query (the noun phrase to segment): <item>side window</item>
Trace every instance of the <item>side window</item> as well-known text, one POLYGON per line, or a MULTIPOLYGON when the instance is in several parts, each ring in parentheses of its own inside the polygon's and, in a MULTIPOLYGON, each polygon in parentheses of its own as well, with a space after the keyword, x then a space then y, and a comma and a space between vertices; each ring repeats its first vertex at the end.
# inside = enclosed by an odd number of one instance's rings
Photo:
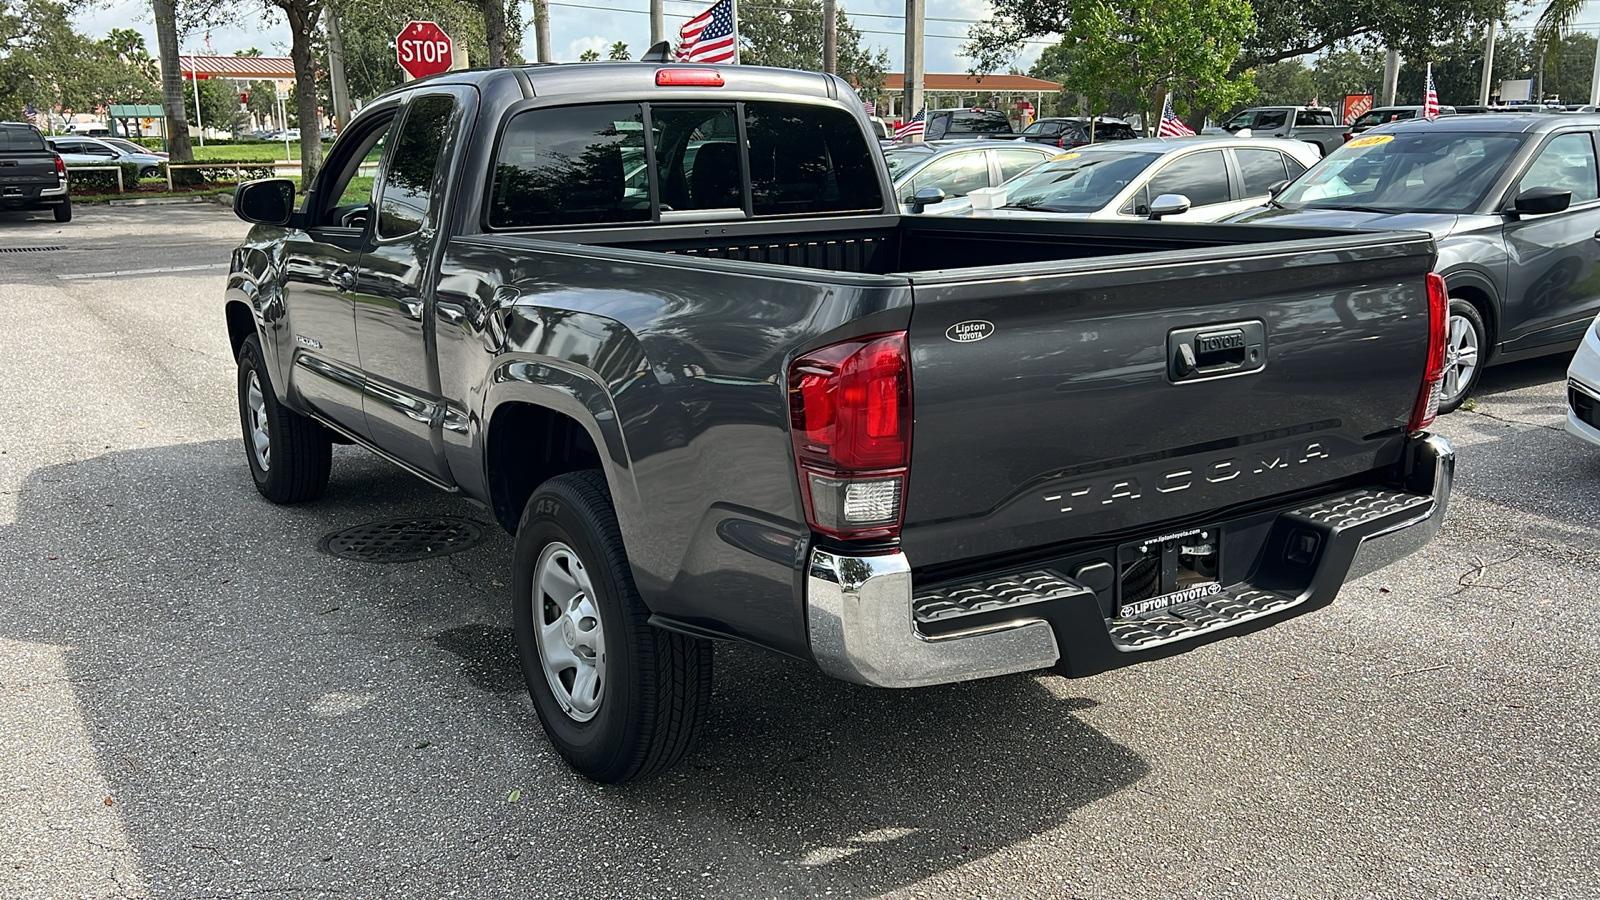
POLYGON ((1239 164, 1244 186, 1244 195, 1248 197, 1265 196, 1272 185, 1287 179, 1282 154, 1275 150, 1267 149, 1246 149, 1240 148, 1234 150, 1236 160, 1239 164))
POLYGON ((455 102, 450 96, 434 95, 413 99, 409 104, 379 194, 381 198, 378 213, 378 235, 386 239, 410 234, 420 229, 426 218, 439 167, 441 153, 455 109, 455 102))
POLYGON ((355 204, 370 203, 374 193, 374 176, 387 141, 388 128, 378 129, 376 139, 354 168, 348 174, 335 205, 344 206, 355 204))
POLYGON ((1536 187, 1547 187, 1571 191, 1573 204, 1596 200, 1600 193, 1597 189, 1596 160, 1593 142, 1588 133, 1572 133, 1556 136, 1535 158, 1518 184, 1517 193, 1536 187))
POLYGON ((995 150, 999 165, 1001 181, 1008 181, 1012 178, 1029 170, 1045 161, 1047 157, 1038 153, 1016 150, 995 150))
MULTIPOLYGON (((734 106, 687 108, 651 105, 651 117, 663 211, 743 208, 742 185, 736 115, 734 106)), ((644 159, 641 151, 637 159, 642 171, 644 159)), ((648 205, 647 190, 642 198, 648 205)))
POLYGON ((1147 187, 1148 196, 1153 200, 1163 194, 1183 194, 1189 198, 1192 208, 1226 202, 1230 199, 1229 183, 1222 151, 1215 150, 1189 154, 1168 163, 1153 176, 1147 187))
POLYGON ((906 203, 918 191, 934 188, 943 190, 947 198, 963 197, 973 189, 988 186, 988 164, 983 150, 956 153, 930 163, 913 179, 909 190, 904 191, 906 203))
POLYGON ((636 103, 614 103, 527 110, 511 119, 504 132, 491 188, 488 223, 495 228, 596 224, 649 221, 651 216, 642 107, 636 103))
POLYGON ((1255 123, 1252 127, 1252 131, 1282 128, 1285 124, 1287 117, 1287 110, 1265 110, 1258 113, 1255 123))
POLYGON ((835 108, 776 102, 746 102, 745 113, 754 216, 809 214, 882 209, 883 197, 877 175, 876 148, 861 140, 859 125, 848 112, 835 108))
POLYGON ((1297 178, 1308 169, 1307 167, 1291 156, 1283 155, 1283 161, 1285 166, 1288 179, 1293 180, 1297 178))
POLYGON ((950 122, 949 114, 929 116, 925 123, 924 141, 941 139, 948 129, 950 122))

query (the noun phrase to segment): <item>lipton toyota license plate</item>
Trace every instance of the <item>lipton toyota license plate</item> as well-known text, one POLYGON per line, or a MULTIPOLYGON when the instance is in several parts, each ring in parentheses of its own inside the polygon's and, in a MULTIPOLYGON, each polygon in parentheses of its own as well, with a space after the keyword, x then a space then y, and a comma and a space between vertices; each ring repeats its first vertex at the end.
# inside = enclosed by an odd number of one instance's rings
POLYGON ((1223 593, 1223 581, 1219 571, 1222 534, 1219 526, 1183 530, 1123 545, 1118 550, 1118 618, 1138 618, 1157 614, 1179 606, 1223 593))

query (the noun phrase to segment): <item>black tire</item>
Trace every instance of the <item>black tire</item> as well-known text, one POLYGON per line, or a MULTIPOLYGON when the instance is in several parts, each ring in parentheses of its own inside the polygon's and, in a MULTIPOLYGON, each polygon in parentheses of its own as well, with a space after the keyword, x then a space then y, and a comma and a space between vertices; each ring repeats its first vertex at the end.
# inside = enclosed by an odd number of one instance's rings
MULTIPOLYGON (((616 783, 654 775, 679 762, 704 726, 709 705, 713 657, 711 643, 649 626, 649 613, 636 590, 605 480, 600 471, 588 470, 558 476, 542 484, 529 499, 517 529, 513 567, 513 621, 518 652, 529 691, 546 734, 557 752, 578 772, 599 783, 616 783), (559 609, 539 582, 537 569, 551 552, 575 565, 592 590, 577 594, 592 603, 603 638, 597 657, 605 676, 598 678, 597 705, 584 720, 580 711, 569 712, 558 699, 551 680, 560 680, 560 672, 547 676, 537 629, 550 621, 551 609, 559 609)), ((572 649, 572 631, 561 631, 572 649)), ((552 629, 565 627, 560 615, 552 629)))
POLYGON ((1481 314, 1473 304, 1465 300, 1452 298, 1449 305, 1449 321, 1446 338, 1447 359, 1445 381, 1442 388, 1438 414, 1450 413, 1460 407, 1470 396, 1480 378, 1488 348, 1487 330, 1481 314), (1455 330, 1458 322, 1471 330, 1470 334, 1463 332, 1461 338, 1473 348, 1473 361, 1469 368, 1465 365, 1455 330))
POLYGON ((278 402, 263 357, 258 337, 252 334, 243 342, 238 357, 238 398, 246 455, 254 484, 263 497, 276 504, 298 503, 316 499, 326 491, 331 465, 331 442, 329 432, 318 422, 284 407, 278 402), (268 440, 265 451, 258 454, 255 441, 256 427, 255 419, 258 414, 268 440), (260 395, 260 409, 254 409, 251 396, 252 378, 260 395))
POLYGON ((147 167, 139 171, 139 179, 146 179, 156 177, 158 171, 156 167, 147 167))
POLYGON ((56 222, 61 223, 71 222, 72 216, 72 208, 70 200, 67 200, 53 208, 54 217, 56 222))

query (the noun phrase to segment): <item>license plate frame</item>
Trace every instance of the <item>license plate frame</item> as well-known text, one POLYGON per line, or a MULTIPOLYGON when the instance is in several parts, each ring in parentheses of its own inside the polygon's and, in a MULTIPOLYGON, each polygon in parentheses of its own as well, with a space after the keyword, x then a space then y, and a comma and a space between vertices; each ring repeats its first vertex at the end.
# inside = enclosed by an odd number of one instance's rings
MULTIPOLYGON (((1115 619, 1140 619, 1168 612, 1175 607, 1216 596, 1224 592, 1224 583, 1220 569, 1224 534, 1221 526, 1214 525, 1180 530, 1118 545, 1117 568, 1115 619), (1133 564, 1154 560, 1157 565, 1155 592, 1131 600, 1126 596, 1133 564)), ((1148 590, 1149 571, 1147 566, 1142 577, 1148 590)))

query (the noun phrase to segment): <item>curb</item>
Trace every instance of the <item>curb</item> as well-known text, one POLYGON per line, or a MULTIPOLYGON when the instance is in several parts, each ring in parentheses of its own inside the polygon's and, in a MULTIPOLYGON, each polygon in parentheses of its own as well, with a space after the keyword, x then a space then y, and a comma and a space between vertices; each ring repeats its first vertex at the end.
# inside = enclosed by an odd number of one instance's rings
MULTIPOLYGON (((207 202, 210 198, 205 196, 190 197, 153 198, 118 200, 105 201, 108 206, 136 206, 190 204, 207 202)), ((231 206, 231 194, 228 200, 231 206)))

